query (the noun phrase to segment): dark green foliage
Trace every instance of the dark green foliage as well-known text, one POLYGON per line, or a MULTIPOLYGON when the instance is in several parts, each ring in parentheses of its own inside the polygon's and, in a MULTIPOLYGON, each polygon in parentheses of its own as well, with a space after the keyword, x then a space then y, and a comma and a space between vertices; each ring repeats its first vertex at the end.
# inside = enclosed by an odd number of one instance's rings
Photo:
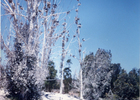
POLYGON ((112 67, 113 71, 111 82, 111 88, 113 91, 114 85, 113 83, 117 80, 117 79, 120 73, 121 69, 121 67, 119 63, 117 64, 111 64, 111 69, 112 67))
POLYGON ((52 89, 56 88, 57 82, 56 83, 56 78, 57 70, 55 70, 55 66, 53 61, 49 61, 48 64, 49 75, 46 79, 45 84, 45 90, 51 92, 52 89))
POLYGON ((71 90, 72 77, 71 76, 71 71, 69 67, 68 67, 64 69, 64 82, 63 80, 64 86, 64 92, 67 93, 71 90))
POLYGON ((116 95, 118 95, 119 99, 122 100, 126 99, 131 100, 134 98, 138 97, 139 95, 139 80, 136 69, 131 70, 127 75, 126 71, 123 69, 122 69, 120 74, 116 81, 114 83, 114 88, 113 90, 116 95))
MULTIPOLYGON (((140 80, 140 67, 137 72, 138 78, 138 80, 140 80)), ((139 86, 140 86, 140 82, 139 81, 139 86)))
POLYGON ((19 65, 22 60, 23 56, 22 58, 23 54, 21 50, 21 43, 18 43, 15 38, 16 43, 15 43, 14 47, 15 45, 15 59, 14 57, 10 59, 12 60, 10 61, 9 61, 6 67, 6 71, 8 84, 7 88, 9 93, 11 97, 18 98, 20 99, 20 90, 16 83, 16 80, 13 79, 13 77, 15 73, 15 68, 19 65))
POLYGON ((67 93, 71 90, 72 86, 71 88, 72 81, 72 77, 70 68, 70 64, 72 64, 71 61, 71 59, 69 59, 68 58, 67 63, 69 67, 66 67, 64 70, 64 81, 63 79, 64 87, 64 92, 67 93))
POLYGON ((40 96, 39 89, 37 85, 36 84, 36 78, 34 77, 35 71, 36 61, 36 57, 33 55, 25 55, 23 51, 22 50, 22 44, 16 39, 15 38, 15 43, 14 48, 15 46, 14 56, 10 58, 10 59, 6 66, 6 75, 8 83, 7 85, 7 89, 9 93, 9 95, 10 97, 15 99, 18 100, 38 100, 38 99, 40 96))
POLYGON ((137 73, 138 72, 137 69, 132 69, 128 74, 129 78, 128 83, 130 83, 132 87, 132 92, 131 96, 134 97, 138 97, 139 95, 139 77, 137 73))
POLYGON ((128 84, 128 76, 125 70, 123 69, 117 80, 114 82, 114 90, 113 90, 115 94, 117 94, 120 98, 125 99, 127 97, 128 93, 129 90, 130 92, 129 85, 131 84, 128 84))

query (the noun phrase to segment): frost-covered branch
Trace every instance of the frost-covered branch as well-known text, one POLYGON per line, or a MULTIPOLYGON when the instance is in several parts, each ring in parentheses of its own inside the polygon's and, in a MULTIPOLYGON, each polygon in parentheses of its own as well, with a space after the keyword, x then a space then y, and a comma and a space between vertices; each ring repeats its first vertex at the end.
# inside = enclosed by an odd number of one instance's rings
MULTIPOLYGON (((72 40, 71 40, 68 45, 66 49, 65 44, 67 41, 68 43, 68 33, 66 27, 66 22, 64 22, 62 26, 60 25, 62 22, 70 12, 71 11, 65 11, 59 12, 58 7, 60 2, 56 0, 26 0, 21 3, 17 0, 3 0, 5 1, 1 2, 3 9, 5 12, 1 16, 6 18, 8 19, 9 17, 8 24, 12 26, 10 26, 10 30, 6 30, 10 33, 2 33, 1 37, 1 41, 0 41, 2 45, 1 47, 5 52, 6 56, 3 60, 7 60, 5 69, 7 80, 7 88, 9 92, 9 93, 22 96, 22 100, 27 100, 27 98, 30 94, 30 91, 33 89, 35 96, 28 98, 38 99, 38 98, 41 94, 42 85, 44 84, 44 80, 45 80, 49 73, 48 72, 47 65, 48 67, 48 62, 52 53, 53 47, 58 40, 62 38, 62 59, 61 66, 62 70, 60 71, 63 71, 63 69, 65 56, 69 53, 69 49, 71 42, 72 44, 72 40), (4 39, 4 38, 7 34, 11 37, 8 39, 4 39), (14 90, 14 86, 16 86, 17 90, 14 90), (61 14, 63 17, 60 18, 61 14), (12 84, 11 88, 9 86, 12 84)), ((62 73, 61 75, 63 76, 63 72, 62 73)), ((63 77, 62 79, 63 82, 63 77)))

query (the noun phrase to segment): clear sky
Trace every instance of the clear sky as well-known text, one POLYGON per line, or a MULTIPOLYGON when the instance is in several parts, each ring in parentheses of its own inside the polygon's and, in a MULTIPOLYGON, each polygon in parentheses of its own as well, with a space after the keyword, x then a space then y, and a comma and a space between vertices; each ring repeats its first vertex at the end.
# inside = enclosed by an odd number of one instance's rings
MULTIPOLYGON (((92 52, 96 53, 97 49, 100 48, 107 50, 111 50, 112 54, 112 63, 120 63, 122 68, 123 68, 128 72, 133 68, 139 68, 140 66, 139 59, 140 53, 139 55, 140 37, 140 0, 80 0, 81 4, 79 11, 80 22, 82 23, 81 33, 81 37, 83 37, 88 40, 87 41, 83 43, 83 48, 86 48, 86 53, 92 52)), ((79 64, 73 59, 72 60, 73 64, 72 66, 71 64, 73 73, 74 73, 74 70, 78 68, 79 64)), ((73 1, 73 3, 70 2, 70 4, 74 4, 76 0, 73 1)), ((64 5, 65 3, 67 4, 69 2, 65 2, 64 5)))
MULTIPOLYGON (((89 52, 94 52, 94 55, 99 47, 100 48, 107 50, 111 50, 112 54, 112 63, 120 63, 122 68, 123 68, 128 72, 133 68, 139 68, 140 66, 139 59, 140 53, 139 55, 140 37, 140 0, 80 0, 81 4, 80 8, 79 9, 79 13, 80 21, 82 25, 81 32, 81 39, 83 36, 86 40, 87 41, 83 43, 83 49, 86 49, 86 54, 89 54, 89 52)), ((78 3, 77 2, 76 0, 62 0, 61 8, 64 12, 71 8, 78 3)), ((79 69, 79 63, 75 59, 71 59, 73 64, 71 65, 72 73, 76 72, 74 71, 78 69, 79 69)), ((69 22, 73 24, 74 26, 74 21, 75 13, 71 13, 70 17, 69 18, 69 22)), ((60 61, 57 59, 54 60, 57 69, 59 69, 60 65, 60 61)), ((75 53, 76 49, 76 43, 75 45, 71 44, 73 45, 69 48, 71 49, 73 54, 75 53)), ((72 25, 72 27, 70 30, 70 32, 76 31, 74 30, 72 25)), ((2 17, 2 22, 6 18, 2 17)), ((2 31, 4 28, 4 26, 2 26, 2 31)), ((5 23, 9 20, 6 21, 5 23)))
POLYGON ((136 67, 140 67, 139 62, 139 56, 140 36, 140 0, 89 0, 88 2, 84 0, 81 0, 82 4, 80 11, 81 11, 80 15, 82 24, 83 26, 81 30, 82 33, 85 38, 91 38, 85 44, 86 47, 88 51, 91 51, 96 52, 97 48, 102 48, 107 50, 111 50, 112 54, 112 63, 121 63, 121 67, 129 71, 133 68, 136 67))

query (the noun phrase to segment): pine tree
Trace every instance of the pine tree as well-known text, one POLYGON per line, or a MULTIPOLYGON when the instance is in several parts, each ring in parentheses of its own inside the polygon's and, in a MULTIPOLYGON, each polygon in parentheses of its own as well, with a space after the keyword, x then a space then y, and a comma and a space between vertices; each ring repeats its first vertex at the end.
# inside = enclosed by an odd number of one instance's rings
POLYGON ((46 79, 45 84, 45 90, 49 91, 50 93, 52 89, 54 89, 57 84, 56 78, 57 70, 55 68, 54 62, 53 61, 49 61, 48 64, 49 75, 46 79))
POLYGON ((120 73, 121 69, 121 67, 119 63, 117 64, 111 64, 112 70, 113 68, 113 73, 111 81, 111 89, 113 93, 114 83, 117 79, 120 73))
POLYGON ((67 93, 71 90, 72 78, 70 67, 70 64, 72 64, 71 61, 71 59, 69 59, 68 58, 67 63, 69 67, 66 67, 64 70, 64 82, 63 80, 64 84, 64 92, 67 93))
POLYGON ((6 67, 6 72, 8 84, 7 85, 7 90, 8 88, 9 95, 19 100, 19 99, 22 100, 29 100, 36 99, 36 100, 38 99, 40 95, 38 91, 39 91, 39 88, 36 84, 36 80, 34 76, 35 73, 35 69, 36 57, 33 55, 28 56, 24 54, 24 51, 22 49, 22 44, 19 39, 15 38, 15 44, 14 46, 15 48, 13 56, 8 62, 8 63, 6 67))
POLYGON ((71 90, 72 77, 71 76, 71 71, 69 67, 68 67, 64 69, 64 92, 67 93, 71 90))
POLYGON ((113 88, 114 94, 115 94, 119 97, 116 97, 120 100, 128 99, 129 100, 133 100, 131 99, 139 97, 139 83, 136 69, 132 69, 127 75, 127 72, 123 69, 122 69, 120 74, 119 75, 119 76, 115 82, 114 83, 114 90, 113 88))

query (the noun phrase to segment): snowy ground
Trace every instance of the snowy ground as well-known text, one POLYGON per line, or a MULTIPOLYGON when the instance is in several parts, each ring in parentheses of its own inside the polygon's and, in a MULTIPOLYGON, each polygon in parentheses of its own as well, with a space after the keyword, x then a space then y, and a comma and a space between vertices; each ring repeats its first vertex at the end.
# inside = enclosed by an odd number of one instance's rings
POLYGON ((0 90, 0 100, 5 100, 4 95, 5 97, 5 93, 4 90, 0 90))
MULTIPOLYGON (((43 92, 42 100, 80 100, 77 98, 75 98, 67 94, 54 93, 50 92, 43 92)), ((4 90, 0 90, 0 100, 8 100, 4 98, 5 94, 4 90)))
POLYGON ((77 98, 75 98, 67 94, 53 93, 48 92, 44 92, 44 95, 42 97, 43 100, 80 100, 77 98))

